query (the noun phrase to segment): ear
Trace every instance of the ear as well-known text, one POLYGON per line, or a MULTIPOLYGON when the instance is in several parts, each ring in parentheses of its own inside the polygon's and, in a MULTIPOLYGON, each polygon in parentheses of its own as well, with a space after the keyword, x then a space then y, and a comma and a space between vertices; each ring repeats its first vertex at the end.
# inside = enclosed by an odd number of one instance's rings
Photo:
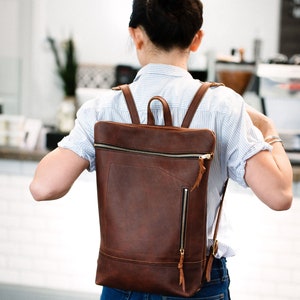
POLYGON ((140 50, 142 46, 144 43, 144 34, 140 27, 135 28, 129 27, 129 33, 135 45, 136 49, 140 50))
POLYGON ((190 46, 190 51, 194 52, 197 51, 201 43, 202 39, 204 35, 204 32, 201 30, 199 30, 194 37, 192 42, 190 46))

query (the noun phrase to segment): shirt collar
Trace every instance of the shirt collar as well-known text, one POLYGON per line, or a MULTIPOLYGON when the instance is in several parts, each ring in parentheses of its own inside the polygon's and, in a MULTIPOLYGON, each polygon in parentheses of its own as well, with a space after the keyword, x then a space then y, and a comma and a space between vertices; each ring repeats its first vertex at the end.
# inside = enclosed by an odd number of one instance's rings
POLYGON ((152 64, 152 63, 146 65, 139 70, 136 76, 134 81, 138 80, 142 75, 147 74, 155 74, 164 75, 172 77, 178 77, 191 76, 189 72, 183 68, 172 65, 162 64, 152 64))

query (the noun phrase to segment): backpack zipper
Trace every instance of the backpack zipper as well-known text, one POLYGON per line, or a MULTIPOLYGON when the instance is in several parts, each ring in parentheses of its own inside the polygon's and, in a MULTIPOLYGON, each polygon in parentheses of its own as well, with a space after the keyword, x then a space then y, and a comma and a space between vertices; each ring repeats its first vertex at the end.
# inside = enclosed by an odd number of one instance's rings
POLYGON ((186 223, 187 209, 189 194, 189 190, 186 188, 184 188, 182 192, 182 208, 181 223, 180 242, 180 251, 183 250, 184 252, 185 244, 185 239, 186 223))
POLYGON ((185 250, 185 236, 186 232, 187 216, 187 210, 189 195, 189 190, 185 187, 182 192, 182 205, 181 220, 180 241, 180 247, 179 251, 180 257, 178 265, 179 273, 179 285, 182 286, 183 291, 185 291, 185 280, 183 267, 185 250))
POLYGON ((117 146, 109 145, 101 143, 95 143, 94 146, 95 148, 99 148, 103 149, 120 151, 125 152, 141 154, 148 155, 160 156, 164 157, 177 158, 196 158, 205 160, 209 160, 213 158, 213 153, 191 153, 175 154, 159 152, 151 151, 147 151, 135 149, 126 148, 117 146))

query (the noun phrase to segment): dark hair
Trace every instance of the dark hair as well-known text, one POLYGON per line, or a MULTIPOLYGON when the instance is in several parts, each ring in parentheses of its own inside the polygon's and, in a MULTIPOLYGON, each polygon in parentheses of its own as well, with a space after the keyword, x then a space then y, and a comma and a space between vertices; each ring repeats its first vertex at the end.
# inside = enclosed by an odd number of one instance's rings
POLYGON ((203 6, 200 0, 133 0, 132 13, 130 18, 129 27, 135 28, 139 26, 142 26, 154 45, 165 50, 169 50, 173 48, 178 47, 185 50, 191 43, 195 35, 202 25, 203 21, 203 6))

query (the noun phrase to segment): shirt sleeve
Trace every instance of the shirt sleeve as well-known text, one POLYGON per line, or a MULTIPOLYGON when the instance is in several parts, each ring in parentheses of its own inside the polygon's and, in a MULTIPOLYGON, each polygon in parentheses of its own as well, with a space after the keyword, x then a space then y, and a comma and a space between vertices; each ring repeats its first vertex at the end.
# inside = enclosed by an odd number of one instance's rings
POLYGON ((221 123, 222 124, 220 130, 222 131, 223 141, 227 144, 219 149, 227 149, 220 154, 222 157, 222 161, 227 164, 227 169, 229 177, 241 185, 247 188, 247 185, 244 178, 245 172, 246 161, 259 152, 265 150, 271 150, 272 148, 269 144, 265 142, 260 130, 254 126, 251 119, 246 111, 244 99, 236 94, 235 97, 231 97, 230 102, 231 100, 230 109, 223 116, 221 123))
POLYGON ((95 160, 94 137, 94 125, 97 121, 97 117, 95 109, 88 102, 87 105, 84 105, 78 110, 75 122, 75 125, 71 132, 58 143, 58 146, 67 149, 71 150, 81 157, 89 161, 89 166, 88 171, 91 172, 95 170, 95 160))

